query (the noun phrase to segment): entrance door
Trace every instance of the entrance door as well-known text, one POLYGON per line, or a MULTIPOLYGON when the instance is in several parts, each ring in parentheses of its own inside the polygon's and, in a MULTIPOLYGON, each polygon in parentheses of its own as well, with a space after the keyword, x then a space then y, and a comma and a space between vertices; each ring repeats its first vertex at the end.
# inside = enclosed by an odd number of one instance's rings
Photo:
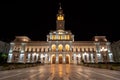
POLYGON ((59 56, 59 64, 62 64, 62 56, 59 56))
POLYGON ((52 63, 55 64, 56 59, 54 55, 52 58, 52 63))
POLYGON ((69 56, 66 56, 66 64, 69 64, 69 56))

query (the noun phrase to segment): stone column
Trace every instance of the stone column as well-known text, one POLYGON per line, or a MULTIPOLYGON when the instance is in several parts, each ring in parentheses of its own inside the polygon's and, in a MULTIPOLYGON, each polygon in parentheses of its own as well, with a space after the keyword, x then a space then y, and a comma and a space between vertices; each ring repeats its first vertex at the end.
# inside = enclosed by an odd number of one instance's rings
POLYGON ((91 53, 91 62, 94 63, 93 57, 93 53, 91 53))
MULTIPOLYGON (((110 42, 108 42, 106 43, 107 49, 108 50, 108 53, 107 53, 107 58, 109 58, 107 59, 108 62, 112 62, 113 61, 113 56, 112 56, 112 58, 110 58, 110 55, 113 55, 112 52, 111 53, 110 42), (110 60, 110 59, 112 59, 110 60)), ((119 51, 118 52, 119 52, 119 51)))
POLYGON ((79 52, 78 54, 78 63, 79 65, 81 61, 80 57, 81 59, 81 56, 79 52))
POLYGON ((70 55, 70 63, 74 63, 72 61, 72 56, 73 52, 71 52, 70 55))
POLYGON ((37 54, 36 52, 36 61, 38 61, 39 57, 38 59, 39 56, 38 52, 37 54))
POLYGON ((59 39, 57 34, 56 37, 57 41, 59 39))
POLYGON ((89 54, 87 53, 86 52, 87 56, 87 62, 91 62, 89 60, 89 54))
POLYGON ((84 59, 83 58, 83 53, 81 52, 80 51, 81 55, 81 61, 82 63, 84 59))
POLYGON ((72 35, 73 43, 74 41, 74 35, 72 35))
POLYGON ((58 57, 59 59, 58 53, 57 51, 56 54, 56 63, 60 62, 59 61, 59 60, 58 57))
POLYGON ((91 63, 92 62, 91 57, 91 53, 89 51, 89 62, 91 63))
POLYGON ((82 58, 83 62, 85 62, 84 53, 83 51, 82 53, 82 58))
POLYGON ((70 63, 73 63, 72 60, 73 53, 72 48, 72 42, 69 42, 70 46, 70 63))
POLYGON ((40 62, 40 53, 38 53, 38 62, 40 62))
POLYGON ((30 57, 30 64, 32 61, 32 53, 29 53, 30 57))
POLYGON ((39 59, 40 57, 39 61, 41 62, 41 51, 39 54, 39 59))
POLYGON ((21 44, 23 45, 24 55, 24 63, 26 63, 26 58, 25 47, 25 43, 21 44))
POLYGON ((49 63, 51 63, 51 53, 49 51, 48 55, 49 53, 49 63))
POLYGON ((50 34, 50 41, 52 38, 52 34, 50 34))
MULTIPOLYGON (((19 60, 21 60, 21 54, 23 54, 24 55, 23 58, 22 58, 23 60, 22 61, 23 63, 26 63, 26 56, 25 56, 25 43, 21 43, 21 51, 20 52, 19 60)), ((20 62, 21 62, 21 61, 20 62)))
POLYGON ((13 50, 15 43, 10 43, 10 48, 8 58, 7 62, 10 63, 8 62, 13 62, 13 58, 14 54, 13 56, 13 50))
POLYGON ((98 63, 98 60, 97 53, 94 53, 95 59, 95 63, 98 63))
POLYGON ((64 52, 62 56, 63 58, 63 63, 66 63, 66 54, 64 52))
POLYGON ((34 61, 34 53, 32 53, 32 64, 34 61))
POLYGON ((76 61, 76 53, 74 53, 74 64, 78 63, 76 61))
POLYGON ((48 56, 46 52, 45 54, 45 63, 47 63, 47 56, 48 56))
POLYGON ((29 63, 30 61, 30 54, 29 53, 25 55, 27 55, 27 61, 25 62, 29 63))
POLYGON ((41 53, 41 63, 43 63, 43 53, 41 53))
POLYGON ((63 39, 65 40, 65 35, 63 35, 63 39))
POLYGON ((56 51, 56 63, 60 62, 59 61, 59 60, 58 57, 59 59, 58 52, 58 46, 57 44, 56 51))
POLYGON ((49 63, 53 63, 50 61, 52 60, 51 57, 52 53, 51 55, 52 49, 51 51, 51 46, 49 46, 49 53, 48 51, 49 55, 49 63))
POLYGON ((66 63, 66 54, 65 43, 63 43, 63 56, 62 54, 63 59, 63 63, 66 63))

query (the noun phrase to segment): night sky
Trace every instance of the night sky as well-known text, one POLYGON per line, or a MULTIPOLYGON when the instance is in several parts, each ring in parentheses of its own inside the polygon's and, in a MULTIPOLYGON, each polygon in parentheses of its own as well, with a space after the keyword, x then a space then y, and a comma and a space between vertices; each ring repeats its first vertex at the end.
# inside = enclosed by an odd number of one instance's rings
POLYGON ((58 11, 59 7, 59 2, 61 2, 61 7, 62 5, 63 12, 65 15, 65 30, 71 30, 71 31, 75 36, 75 41, 87 41, 92 40, 93 36, 106 36, 107 39, 112 42, 120 40, 120 35, 119 37, 120 32, 118 28, 113 24, 114 18, 113 20, 114 15, 112 9, 112 2, 106 1, 97 0, 93 1, 89 0, 88 1, 84 0, 45 0, 41 2, 31 2, 24 4, 6 4, 0 5, 1 9, 0 10, 0 34, 0 40, 6 42, 10 42, 14 40, 15 36, 28 36, 31 40, 40 41, 46 41, 46 35, 52 30, 56 30, 56 15, 58 11))

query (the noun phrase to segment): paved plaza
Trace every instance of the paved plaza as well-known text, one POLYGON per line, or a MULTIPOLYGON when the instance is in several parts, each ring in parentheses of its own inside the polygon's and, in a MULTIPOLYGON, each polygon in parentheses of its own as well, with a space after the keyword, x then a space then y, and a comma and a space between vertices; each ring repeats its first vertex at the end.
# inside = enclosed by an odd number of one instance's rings
POLYGON ((64 64, 53 64, 49 65, 45 65, 34 67, 21 69, 11 70, 4 71, 0 71, 0 80, 120 80, 120 71, 116 71, 103 69, 93 68, 80 66, 76 65, 64 64))

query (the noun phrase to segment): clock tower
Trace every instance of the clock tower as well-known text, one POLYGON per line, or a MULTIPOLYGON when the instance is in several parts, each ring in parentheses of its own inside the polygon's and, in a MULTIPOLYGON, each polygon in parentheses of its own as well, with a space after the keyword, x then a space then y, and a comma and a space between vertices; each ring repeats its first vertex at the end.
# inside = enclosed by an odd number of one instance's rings
POLYGON ((63 11, 61 7, 61 5, 60 5, 57 16, 56 24, 57 28, 57 30, 64 30, 64 27, 65 23, 63 11))

